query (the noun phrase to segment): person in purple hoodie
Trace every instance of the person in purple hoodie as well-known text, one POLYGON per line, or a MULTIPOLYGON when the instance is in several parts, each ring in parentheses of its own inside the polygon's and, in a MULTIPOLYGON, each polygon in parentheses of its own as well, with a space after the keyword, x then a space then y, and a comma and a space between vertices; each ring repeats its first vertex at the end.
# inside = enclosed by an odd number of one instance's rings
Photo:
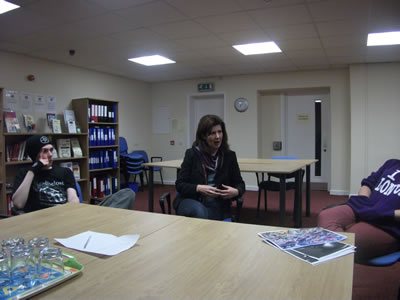
POLYGON ((318 219, 318 226, 334 231, 350 232, 355 233, 355 242, 356 248, 355 261, 359 263, 364 263, 374 257, 380 256, 400 250, 400 160, 394 159, 390 159, 383 164, 378 170, 362 180, 360 190, 358 196, 351 196, 345 204, 329 208, 320 212, 318 219))

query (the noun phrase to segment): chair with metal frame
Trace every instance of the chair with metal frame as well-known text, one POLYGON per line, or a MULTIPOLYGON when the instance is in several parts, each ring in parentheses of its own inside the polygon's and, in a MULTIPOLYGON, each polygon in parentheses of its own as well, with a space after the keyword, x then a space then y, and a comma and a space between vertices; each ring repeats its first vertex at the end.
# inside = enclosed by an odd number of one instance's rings
MULTIPOLYGON (((256 174, 259 191, 258 192, 257 216, 259 216, 261 197, 261 191, 264 190, 264 205, 265 213, 267 210, 267 191, 271 191, 278 192, 280 191, 280 181, 274 180, 274 178, 280 180, 282 175, 277 173, 268 173, 268 178, 266 181, 264 178, 264 173, 261 174, 261 181, 257 172, 256 174)), ((291 190, 296 190, 296 180, 292 181, 286 181, 286 191, 291 190)), ((287 159, 294 160, 298 157, 287 156, 275 156, 271 159, 287 159)), ((295 179, 297 174, 297 171, 292 173, 285 175, 286 180, 295 179)), ((294 207, 293 212, 294 212, 293 216, 295 217, 297 204, 298 199, 296 199, 296 192, 295 194, 294 207)), ((301 182, 303 182, 305 171, 301 168, 300 178, 301 182)), ((299 184, 300 188, 299 195, 301 195, 302 191, 302 184, 299 184)))
MULTIPOLYGON (((119 138, 120 152, 120 171, 124 176, 126 183, 129 183, 129 179, 131 174, 135 175, 134 176, 134 180, 136 180, 136 175, 140 175, 141 188, 143 191, 144 184, 143 173, 145 173, 142 165, 145 161, 143 155, 133 151, 130 153, 128 152, 128 148, 126 140, 124 137, 120 136, 119 138)), ((147 174, 146 177, 147 179, 147 174)))
MULTIPOLYGON (((368 260, 367 264, 373 266, 388 266, 393 264, 400 260, 400 251, 396 251, 392 253, 391 253, 381 256, 373 258, 369 260, 368 260)), ((342 202, 333 204, 327 206, 322 209, 323 210, 346 204, 346 202, 342 202)))

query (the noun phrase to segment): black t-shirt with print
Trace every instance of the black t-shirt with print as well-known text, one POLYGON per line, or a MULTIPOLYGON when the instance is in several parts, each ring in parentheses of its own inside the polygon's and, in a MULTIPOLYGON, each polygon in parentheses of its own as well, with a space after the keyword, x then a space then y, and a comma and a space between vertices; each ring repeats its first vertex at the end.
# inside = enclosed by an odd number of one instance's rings
MULTIPOLYGON (((27 202, 24 208, 25 213, 65 203, 68 201, 67 196, 67 189, 72 188, 76 189, 74 175, 70 169, 53 165, 52 169, 48 170, 43 170, 35 175, 30 189, 27 202)), ((29 168, 19 170, 15 179, 13 187, 13 192, 16 191, 24 179, 29 168)))

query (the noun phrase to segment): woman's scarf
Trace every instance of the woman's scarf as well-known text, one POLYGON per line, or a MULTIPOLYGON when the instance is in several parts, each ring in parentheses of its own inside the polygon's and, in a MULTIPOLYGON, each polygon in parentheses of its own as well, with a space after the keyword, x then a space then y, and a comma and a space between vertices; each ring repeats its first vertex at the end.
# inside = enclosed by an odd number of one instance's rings
POLYGON ((200 151, 199 147, 198 146, 194 146, 193 148, 195 152, 200 158, 203 170, 204 181, 206 185, 208 182, 207 170, 209 170, 216 173, 222 166, 223 164, 224 155, 222 151, 219 149, 214 157, 212 156, 208 153, 200 151))

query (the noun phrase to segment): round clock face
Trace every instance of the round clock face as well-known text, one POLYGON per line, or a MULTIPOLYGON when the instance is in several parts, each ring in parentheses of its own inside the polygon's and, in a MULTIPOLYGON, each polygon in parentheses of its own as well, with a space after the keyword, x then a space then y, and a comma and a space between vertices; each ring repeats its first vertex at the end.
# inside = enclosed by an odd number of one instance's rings
POLYGON ((239 112, 243 112, 247 110, 249 105, 248 100, 246 98, 240 97, 235 100, 234 105, 235 109, 239 112))

